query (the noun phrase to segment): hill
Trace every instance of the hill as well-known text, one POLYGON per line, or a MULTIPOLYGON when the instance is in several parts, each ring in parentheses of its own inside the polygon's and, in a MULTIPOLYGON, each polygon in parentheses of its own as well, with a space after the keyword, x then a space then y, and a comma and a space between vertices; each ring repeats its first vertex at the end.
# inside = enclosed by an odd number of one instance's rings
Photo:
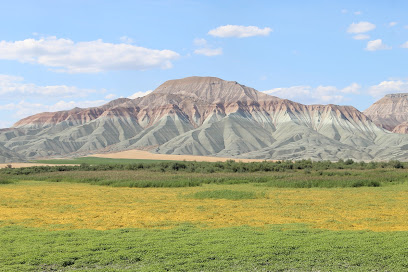
POLYGON ((301 159, 328 160, 348 159, 363 160, 388 160, 393 159, 408 160, 408 136, 392 133, 376 125, 367 116, 351 106, 325 105, 306 105, 268 95, 233 81, 226 81, 213 77, 190 77, 165 82, 147 96, 135 99, 118 99, 99 107, 38 114, 22 119, 11 128, 0 132, 0 145, 26 159, 57 156, 88 155, 93 153, 112 152, 135 149, 141 149, 163 154, 211 156, 255 159, 292 160, 301 159))

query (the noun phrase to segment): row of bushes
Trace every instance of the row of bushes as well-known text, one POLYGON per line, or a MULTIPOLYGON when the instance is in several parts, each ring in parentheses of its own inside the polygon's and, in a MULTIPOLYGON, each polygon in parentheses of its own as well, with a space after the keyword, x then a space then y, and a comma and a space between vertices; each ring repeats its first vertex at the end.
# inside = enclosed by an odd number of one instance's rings
POLYGON ((395 160, 387 162, 355 162, 352 160, 339 160, 338 162, 322 161, 314 162, 311 160, 289 161, 281 161, 273 162, 269 161, 245 163, 232 160, 224 162, 206 162, 184 161, 149 163, 117 164, 102 164, 92 165, 84 163, 78 166, 56 165, 58 166, 39 166, 23 168, 9 168, 1 169, 1 172, 6 174, 25 175, 36 173, 74 171, 97 171, 120 170, 140 170, 144 169, 152 171, 167 172, 181 171, 185 172, 194 173, 239 172, 239 173, 252 172, 283 172, 289 170, 299 170, 303 169, 308 170, 351 169, 359 169, 396 168, 405 168, 404 164, 395 160))

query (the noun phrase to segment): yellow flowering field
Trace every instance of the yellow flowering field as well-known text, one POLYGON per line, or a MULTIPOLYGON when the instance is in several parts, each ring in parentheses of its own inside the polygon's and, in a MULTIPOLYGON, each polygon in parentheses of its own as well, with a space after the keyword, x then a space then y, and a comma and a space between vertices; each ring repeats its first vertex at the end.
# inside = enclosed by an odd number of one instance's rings
POLYGON ((0 226, 15 225, 44 228, 53 230, 64 229, 95 229, 102 230, 120 228, 170 228, 187 223, 203 228, 214 228, 246 225, 260 227, 276 224, 303 224, 312 228, 340 230, 408 231, 408 185, 398 185, 375 188, 362 187, 358 188, 335 188, 289 189, 265 187, 254 184, 230 185, 205 185, 198 187, 170 188, 117 188, 74 183, 56 183, 32 181, 23 181, 13 184, 0 186, 0 226), (225 199, 198 199, 191 197, 194 193, 212 190, 232 190, 254 192, 261 196, 254 199, 229 200, 225 199))

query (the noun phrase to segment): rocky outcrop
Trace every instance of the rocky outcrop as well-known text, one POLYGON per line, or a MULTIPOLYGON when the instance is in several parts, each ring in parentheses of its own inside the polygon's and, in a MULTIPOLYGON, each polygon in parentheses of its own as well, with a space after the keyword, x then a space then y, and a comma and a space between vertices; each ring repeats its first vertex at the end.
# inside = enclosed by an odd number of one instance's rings
POLYGON ((118 99, 100 107, 39 114, 28 117, 18 122, 11 128, 0 132, 0 145, 24 158, 30 158, 81 154, 85 155, 94 152, 134 149, 148 149, 156 153, 203 155, 243 158, 270 159, 299 159, 334 160, 351 158, 358 160, 384 160, 393 159, 408 160, 408 152, 405 147, 408 142, 408 135, 394 134, 376 126, 367 116, 350 106, 324 105, 305 105, 271 96, 233 81, 226 81, 213 77, 191 77, 182 79, 167 81, 147 96, 135 99, 118 99))
MULTIPOLYGON (((408 93, 401 93, 399 94, 389 94, 384 97, 373 104, 368 109, 364 111, 364 114, 371 118, 371 119, 376 125, 386 129, 393 132, 395 128, 401 124, 408 121, 408 93)), ((394 132, 399 133, 404 130, 398 129, 394 132)))
POLYGON ((408 134, 408 122, 404 122, 395 127, 392 131, 394 133, 404 134, 408 134))

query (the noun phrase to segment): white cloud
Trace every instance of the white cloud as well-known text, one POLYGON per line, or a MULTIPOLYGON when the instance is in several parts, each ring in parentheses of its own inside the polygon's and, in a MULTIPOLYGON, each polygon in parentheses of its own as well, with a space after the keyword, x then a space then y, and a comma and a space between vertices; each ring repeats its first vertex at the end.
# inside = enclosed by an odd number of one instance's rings
POLYGON ((117 95, 113 94, 109 94, 105 96, 105 99, 107 99, 111 100, 117 97, 117 95))
POLYGON ((20 119, 31 115, 43 112, 52 112, 72 109, 76 107, 85 108, 99 106, 108 102, 104 100, 86 101, 69 101, 67 102, 62 100, 52 105, 46 105, 39 103, 31 103, 23 101, 17 103, 12 103, 4 105, 0 105, 0 110, 7 110, 15 112, 14 116, 20 119))
POLYGON ((192 42, 197 46, 202 48, 199 48, 194 51, 195 55, 196 54, 208 56, 213 56, 222 55, 223 53, 223 49, 221 48, 212 48, 208 43, 206 40, 201 38, 202 39, 196 39, 192 42))
POLYGON ((351 94, 349 93, 357 94, 362 87, 356 83, 352 83, 352 84, 342 89, 339 89, 333 86, 319 86, 314 88, 310 86, 295 86, 284 88, 277 88, 265 91, 265 93, 282 98, 293 100, 303 103, 308 104, 326 104, 331 103, 338 104, 349 99, 343 95, 346 94, 351 94))
POLYGON ((0 120, 0 129, 3 128, 8 128, 12 126, 13 124, 13 122, 12 121, 8 121, 0 120))
POLYGON ((408 48, 408 41, 406 42, 400 46, 403 48, 408 48))
POLYGON ((149 90, 145 92, 137 92, 133 94, 128 97, 130 99, 134 99, 136 98, 145 96, 151 93, 152 91, 153 90, 149 90))
POLYGON ((125 43, 127 44, 131 44, 134 43, 134 40, 131 38, 127 36, 124 36, 120 37, 120 40, 125 43))
POLYGON ((358 40, 365 40, 370 38, 370 36, 366 34, 360 34, 353 36, 353 39, 358 40))
POLYGON ((346 93, 358 94, 361 88, 361 85, 360 85, 356 83, 352 83, 352 84, 340 90, 341 93, 345 93, 348 94, 346 93))
POLYGON ((342 8, 341 13, 345 14, 349 12, 348 11, 347 9, 343 9, 342 8))
POLYGON ((384 44, 381 39, 376 39, 378 40, 373 40, 368 42, 366 47, 365 50, 369 51, 386 50, 392 49, 393 48, 389 46, 384 44))
POLYGON ((0 95, 11 95, 13 96, 24 95, 25 97, 30 96, 44 96, 56 98, 79 97, 84 97, 91 93, 97 92, 96 90, 88 89, 83 89, 72 86, 61 85, 41 86, 36 85, 32 83, 25 83, 24 78, 15 76, 5 75, 0 75, 0 95))
POLYGON ((396 22, 391 22, 387 25, 390 27, 396 26, 398 23, 396 22))
POLYGON ((356 15, 361 15, 363 13, 361 11, 357 11, 353 13, 356 15))
POLYGON ((0 59, 9 60, 16 60, 23 63, 35 63, 50 67, 56 68, 55 70, 60 72, 77 73, 94 73, 112 70, 144 70, 154 68, 162 68, 164 69, 173 67, 171 61, 178 58, 179 54, 170 50, 158 50, 145 48, 123 43, 119 44, 106 43, 99 39, 99 40, 84 42, 75 42, 71 40, 53 37, 37 39, 29 39, 18 41, 0 41, 0 59))
POLYGON ((208 56, 213 56, 222 55, 223 53, 223 52, 222 48, 217 48, 213 49, 209 48, 200 48, 195 50, 194 53, 197 54, 208 56))
POLYGON ((388 81, 384 81, 377 85, 372 86, 368 89, 368 93, 375 98, 380 98, 387 94, 398 93, 408 93, 408 81, 406 80, 390 80, 388 81))
POLYGON ((407 29, 408 29, 408 25, 405 25, 404 28, 407 29))
POLYGON ((272 28, 266 27, 262 29, 256 26, 250 26, 230 25, 223 25, 225 26, 220 26, 216 28, 209 31, 208 34, 216 37, 220 37, 225 38, 232 37, 243 38, 255 36, 267 36, 274 30, 270 29, 272 28))
POLYGON ((350 33, 358 34, 359 33, 364 33, 372 30, 376 28, 377 27, 373 24, 369 22, 360 22, 358 23, 353 23, 348 27, 347 32, 350 33))
POLYGON ((202 38, 196 38, 196 40, 195 38, 193 42, 194 44, 194 45, 202 47, 203 46, 207 46, 208 43, 207 40, 206 40, 202 38))

